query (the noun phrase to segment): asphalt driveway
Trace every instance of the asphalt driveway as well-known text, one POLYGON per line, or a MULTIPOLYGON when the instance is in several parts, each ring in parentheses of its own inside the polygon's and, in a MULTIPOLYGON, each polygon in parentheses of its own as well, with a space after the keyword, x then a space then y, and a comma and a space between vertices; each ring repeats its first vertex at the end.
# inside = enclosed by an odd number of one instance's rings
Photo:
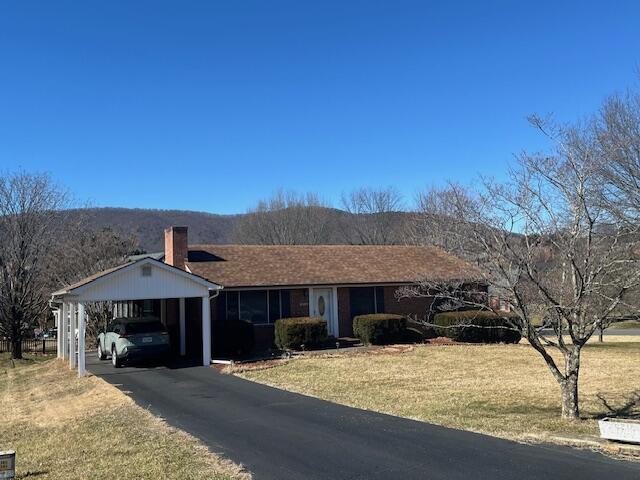
POLYGON ((244 465, 258 479, 431 479, 493 479, 539 480, 544 478, 567 479, 640 479, 640 464, 613 460, 600 454, 555 446, 529 446, 490 437, 342 406, 260 385, 204 367, 175 368, 157 367, 112 369, 110 362, 100 362, 92 355, 87 358, 88 369, 132 396, 137 403, 163 418, 169 423, 198 437, 214 451, 244 465))

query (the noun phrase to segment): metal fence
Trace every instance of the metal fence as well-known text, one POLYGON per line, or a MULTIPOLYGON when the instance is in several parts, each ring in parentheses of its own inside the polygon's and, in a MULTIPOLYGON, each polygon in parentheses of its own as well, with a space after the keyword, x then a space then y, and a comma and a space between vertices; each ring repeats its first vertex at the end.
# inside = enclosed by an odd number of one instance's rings
MULTIPOLYGON (((22 342, 22 351, 26 353, 57 353, 57 340, 53 338, 51 339, 24 339, 22 342)), ((11 344, 9 340, 4 339, 0 339, 0 353, 11 351, 11 344)))

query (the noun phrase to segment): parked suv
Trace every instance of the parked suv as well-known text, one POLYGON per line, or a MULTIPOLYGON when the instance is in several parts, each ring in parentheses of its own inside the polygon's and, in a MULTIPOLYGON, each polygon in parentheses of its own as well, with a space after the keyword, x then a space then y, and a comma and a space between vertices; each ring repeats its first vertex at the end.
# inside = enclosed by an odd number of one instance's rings
POLYGON ((125 362, 137 359, 152 358, 162 359, 170 353, 170 341, 168 332, 162 323, 157 318, 119 318, 113 320, 104 331, 99 334, 97 341, 97 353, 99 360, 105 360, 110 356, 114 367, 118 368, 125 362))

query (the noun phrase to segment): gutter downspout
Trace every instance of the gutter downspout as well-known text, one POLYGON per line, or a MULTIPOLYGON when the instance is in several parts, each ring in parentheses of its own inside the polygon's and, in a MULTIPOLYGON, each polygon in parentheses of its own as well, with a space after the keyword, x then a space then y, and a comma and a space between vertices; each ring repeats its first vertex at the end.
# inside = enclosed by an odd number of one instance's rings
POLYGON ((215 294, 209 296, 209 300, 211 300, 217 298, 221 290, 223 290, 224 287, 221 286, 221 288, 215 290, 215 294))

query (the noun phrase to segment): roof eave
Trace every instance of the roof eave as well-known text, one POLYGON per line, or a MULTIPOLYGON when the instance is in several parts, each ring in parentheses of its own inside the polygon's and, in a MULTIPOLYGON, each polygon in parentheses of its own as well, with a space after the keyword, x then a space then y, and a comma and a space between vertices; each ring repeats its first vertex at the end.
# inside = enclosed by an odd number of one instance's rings
POLYGON ((95 282, 116 273, 133 267, 151 263, 168 270, 172 270, 173 272, 187 277, 193 281, 207 287, 210 290, 220 290, 225 288, 221 285, 213 282, 199 275, 185 271, 177 267, 165 263, 151 257, 145 257, 132 262, 128 262, 118 266, 113 269, 95 277, 87 282, 72 288, 66 287, 52 293, 52 299, 54 300, 58 297, 62 297, 72 295, 79 295, 88 288, 95 282))

